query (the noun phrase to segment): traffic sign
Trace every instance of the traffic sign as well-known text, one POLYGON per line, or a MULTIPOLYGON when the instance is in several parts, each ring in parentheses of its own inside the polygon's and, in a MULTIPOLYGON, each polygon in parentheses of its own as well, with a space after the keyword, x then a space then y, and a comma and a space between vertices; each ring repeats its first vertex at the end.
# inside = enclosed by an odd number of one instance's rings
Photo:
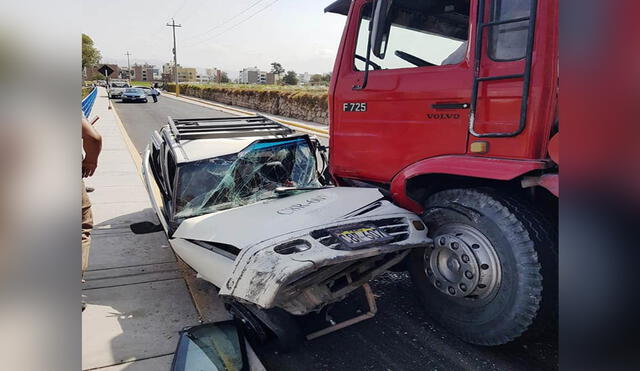
POLYGON ((115 71, 107 65, 104 65, 97 70, 106 77, 107 77, 112 73, 115 71))

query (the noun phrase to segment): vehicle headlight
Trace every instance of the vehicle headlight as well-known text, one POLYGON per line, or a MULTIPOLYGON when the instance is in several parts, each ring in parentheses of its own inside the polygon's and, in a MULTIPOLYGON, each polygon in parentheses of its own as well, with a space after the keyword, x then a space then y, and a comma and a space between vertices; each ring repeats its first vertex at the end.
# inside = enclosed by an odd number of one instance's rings
POLYGON ((291 254, 305 251, 311 248, 311 244, 304 240, 294 240, 274 247, 275 252, 283 255, 287 255, 291 254))

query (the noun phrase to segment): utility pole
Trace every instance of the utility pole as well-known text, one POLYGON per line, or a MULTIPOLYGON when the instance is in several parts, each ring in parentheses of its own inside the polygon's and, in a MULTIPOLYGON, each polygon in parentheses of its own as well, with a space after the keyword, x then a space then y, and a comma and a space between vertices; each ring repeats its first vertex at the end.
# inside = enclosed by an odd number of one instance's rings
POLYGON ((172 27, 173 33, 173 44, 174 66, 174 75, 176 87, 176 96, 179 96, 179 90, 178 71, 177 56, 176 47, 176 43, 175 28, 177 27, 181 27, 181 25, 176 25, 174 20, 172 17, 172 22, 171 24, 167 23, 166 25, 170 27, 172 27))
POLYGON ((131 54, 130 53, 128 50, 125 54, 127 56, 128 66, 128 78, 129 86, 131 86, 131 75, 130 60, 129 58, 131 54))

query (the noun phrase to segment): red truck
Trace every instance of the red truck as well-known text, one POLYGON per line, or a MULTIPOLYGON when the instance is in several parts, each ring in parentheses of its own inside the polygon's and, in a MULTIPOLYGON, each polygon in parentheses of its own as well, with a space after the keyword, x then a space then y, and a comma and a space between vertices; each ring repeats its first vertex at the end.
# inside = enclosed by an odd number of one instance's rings
POLYGON ((405 262, 426 311, 446 328, 468 342, 485 345, 501 345, 520 336, 533 325, 557 318, 557 233, 559 146, 558 111, 558 0, 338 0, 325 10, 347 16, 329 91, 330 123, 330 172, 336 183, 343 186, 372 186, 386 191, 396 204, 420 214, 427 225, 435 245, 414 251, 405 262))

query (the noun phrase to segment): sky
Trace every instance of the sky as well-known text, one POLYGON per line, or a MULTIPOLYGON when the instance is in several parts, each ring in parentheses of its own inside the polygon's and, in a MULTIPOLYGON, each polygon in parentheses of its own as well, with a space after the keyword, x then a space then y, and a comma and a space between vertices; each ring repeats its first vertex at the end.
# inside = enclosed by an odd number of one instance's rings
POLYGON ((84 0, 82 12, 82 32, 90 36, 102 55, 102 62, 127 66, 126 51, 131 53, 131 64, 148 62, 157 66, 173 61, 172 48, 172 28, 165 25, 173 19, 183 27, 176 29, 178 63, 185 67, 207 68, 216 67, 228 72, 231 78, 237 77, 238 71, 245 67, 257 67, 263 70, 270 70, 270 63, 276 61, 281 63, 286 70, 293 70, 299 73, 324 73, 332 70, 346 17, 334 14, 325 14, 322 10, 334 0, 112 0, 106 1, 84 0))

